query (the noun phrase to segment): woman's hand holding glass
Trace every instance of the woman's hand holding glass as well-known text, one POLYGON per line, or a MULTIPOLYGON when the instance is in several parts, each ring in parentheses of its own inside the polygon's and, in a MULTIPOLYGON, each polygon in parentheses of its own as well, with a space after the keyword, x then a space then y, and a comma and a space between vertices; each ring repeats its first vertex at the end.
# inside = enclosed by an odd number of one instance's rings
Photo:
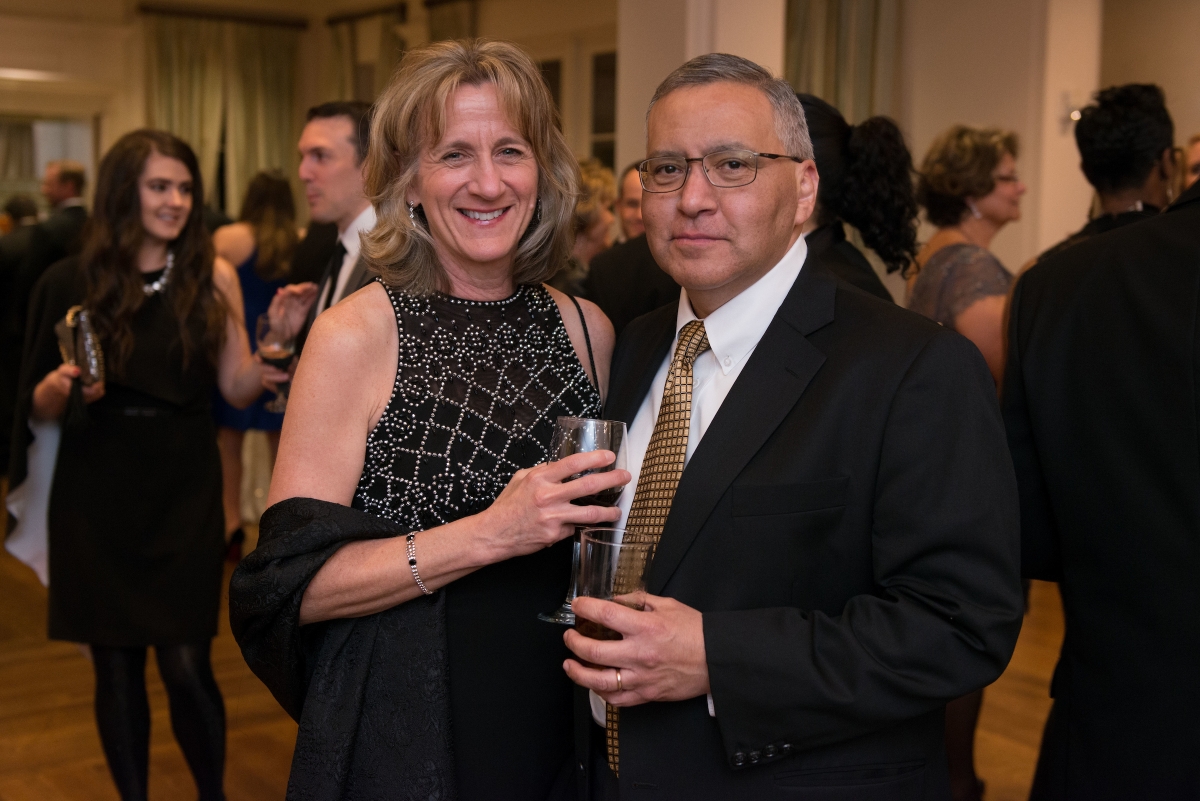
POLYGON ((577 526, 594 526, 617 521, 621 511, 615 507, 574 505, 572 501, 623 486, 632 479, 628 471, 621 469, 604 470, 616 459, 614 452, 601 450, 574 454, 560 460, 517 471, 497 500, 481 515, 488 517, 489 546, 495 550, 485 560, 490 563, 533 552, 548 547, 573 534, 577 526), (570 480, 574 476, 584 473, 580 478, 570 480))

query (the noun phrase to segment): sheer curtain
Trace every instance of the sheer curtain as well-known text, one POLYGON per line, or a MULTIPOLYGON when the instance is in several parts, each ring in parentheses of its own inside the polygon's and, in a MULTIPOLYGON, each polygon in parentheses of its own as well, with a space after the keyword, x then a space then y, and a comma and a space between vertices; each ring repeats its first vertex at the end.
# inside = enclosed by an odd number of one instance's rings
POLYGON ((328 23, 333 41, 334 65, 332 80, 333 95, 336 99, 372 102, 381 94, 388 82, 407 45, 399 35, 398 30, 406 21, 397 8, 376 13, 360 15, 328 23))
POLYGON ((147 88, 147 121, 149 126, 171 132, 189 143, 197 155, 204 184, 210 192, 215 185, 223 125, 225 72, 225 49, 224 22, 167 16, 149 15, 146 20, 147 88))
POLYGON ((242 196, 251 177, 261 169, 277 169, 292 175, 296 137, 294 126, 294 86, 299 31, 281 26, 148 14, 146 20, 147 84, 147 119, 150 126, 166 130, 187 141, 197 153, 203 179, 210 193, 214 190, 223 142, 225 157, 225 209, 236 218, 242 196))
POLYGON ((788 0, 785 63, 786 78, 797 91, 813 94, 836 106, 852 124, 876 114, 895 115, 896 79, 899 62, 900 0, 788 0))
POLYGON ((34 157, 33 132, 32 123, 27 121, 0 119, 0 181, 27 181, 36 180, 34 157))
POLYGON ((296 134, 294 130, 293 98, 298 38, 296 30, 260 25, 230 23, 226 34, 231 57, 228 63, 225 154, 225 207, 232 217, 238 211, 246 186, 259 170, 277 169, 289 176, 293 174, 296 134))

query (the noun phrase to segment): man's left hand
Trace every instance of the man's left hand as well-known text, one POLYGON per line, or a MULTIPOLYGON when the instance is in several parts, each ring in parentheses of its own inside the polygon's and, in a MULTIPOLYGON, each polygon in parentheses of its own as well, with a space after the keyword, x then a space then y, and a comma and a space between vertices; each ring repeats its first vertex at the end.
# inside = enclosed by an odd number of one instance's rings
POLYGON ((645 595, 645 609, 640 611, 612 602, 586 597, 577 597, 572 604, 575 615, 594 621, 622 634, 622 640, 603 641, 587 638, 570 628, 564 636, 567 647, 584 661, 609 667, 589 668, 574 659, 566 660, 563 667, 574 682, 594 691, 610 704, 618 707, 633 706, 649 702, 686 700, 710 692, 701 613, 671 598, 645 595), (620 669, 619 688, 616 668, 620 669))

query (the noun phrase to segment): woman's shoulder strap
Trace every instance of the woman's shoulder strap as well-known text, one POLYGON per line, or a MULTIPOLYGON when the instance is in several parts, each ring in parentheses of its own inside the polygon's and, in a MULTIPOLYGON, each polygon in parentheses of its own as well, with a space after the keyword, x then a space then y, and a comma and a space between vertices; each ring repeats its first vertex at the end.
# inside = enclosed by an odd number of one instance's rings
POLYGON ((594 359, 593 350, 586 320, 582 307, 575 296, 569 294, 568 296, 577 309, 582 327, 591 370, 590 379, 593 385, 598 388, 598 375, 594 359))

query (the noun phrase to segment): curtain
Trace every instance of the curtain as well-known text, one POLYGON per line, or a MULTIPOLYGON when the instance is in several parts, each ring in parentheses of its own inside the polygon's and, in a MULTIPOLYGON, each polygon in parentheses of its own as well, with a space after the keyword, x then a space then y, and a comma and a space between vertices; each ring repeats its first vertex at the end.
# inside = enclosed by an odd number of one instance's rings
POLYGON ((35 173, 33 128, 31 122, 15 120, 0 120, 0 181, 32 181, 38 179, 35 173))
POLYGON ((293 174, 296 135, 293 129, 294 67, 297 55, 298 37, 294 29, 251 24, 229 23, 227 29, 228 68, 225 137, 225 209, 232 216, 237 216, 245 189, 254 175, 261 170, 276 169, 289 176, 293 174))
POLYGON ((329 27, 333 40, 334 68, 331 89, 334 97, 341 100, 358 100, 373 102, 387 85, 396 66, 407 47, 397 31, 404 21, 398 9, 332 23, 329 27), (374 37, 378 37, 378 55, 372 59, 374 37))
POLYGON ((294 85, 299 31, 295 29, 270 25, 147 14, 146 21, 147 81, 147 125, 171 132, 188 142, 197 153, 202 177, 214 206, 218 163, 225 150, 225 210, 236 218, 248 180, 259 170, 276 169, 292 176, 296 138, 294 127, 294 85))
POLYGON ((147 120, 149 125, 172 133, 189 143, 196 153, 204 185, 210 192, 215 188, 223 124, 225 72, 225 42, 222 22, 175 17, 149 15, 146 21, 147 83, 147 120))
POLYGON ((813 94, 836 106, 852 124, 876 114, 896 114, 896 86, 899 52, 900 0, 788 0, 785 63, 785 77, 797 91, 813 94))

